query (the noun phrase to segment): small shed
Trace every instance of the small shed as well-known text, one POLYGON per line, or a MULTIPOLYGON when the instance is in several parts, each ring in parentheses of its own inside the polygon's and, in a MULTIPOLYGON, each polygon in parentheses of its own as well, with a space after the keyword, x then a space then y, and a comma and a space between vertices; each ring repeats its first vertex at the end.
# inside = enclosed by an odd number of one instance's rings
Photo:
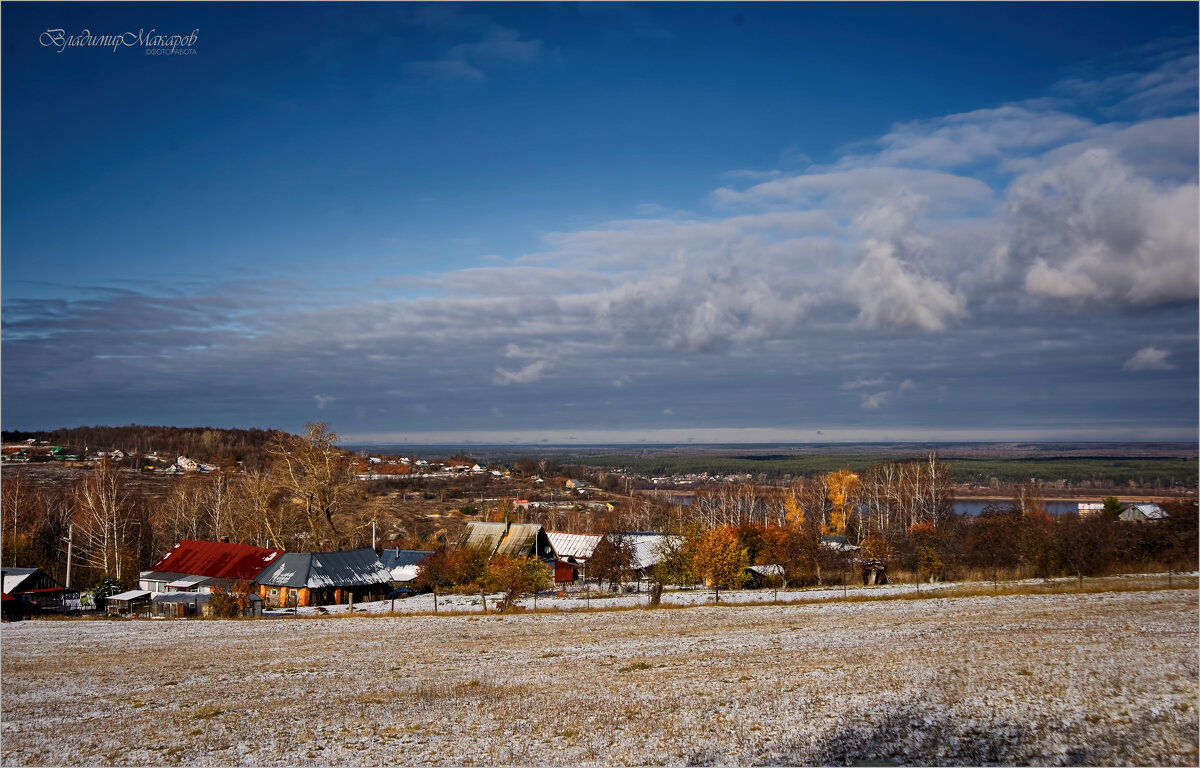
MULTIPOLYGON (((168 618, 187 618, 207 616, 211 615, 210 601, 212 593, 186 592, 175 592, 153 595, 151 602, 151 616, 168 618)), ((241 615, 255 617, 262 616, 263 601, 257 594, 248 595, 249 608, 241 615)))
POLYGON ((861 570, 864 586, 888 584, 887 569, 886 564, 880 560, 876 559, 870 559, 863 562, 861 570))
POLYGON ((106 612, 110 615, 146 616, 150 614, 152 592, 145 590, 133 590, 106 597, 106 612))
POLYGON ((747 567, 746 572, 749 579, 747 586, 751 588, 762 588, 762 587, 782 584, 784 573, 783 566, 778 564, 766 564, 764 565, 752 565, 747 567))

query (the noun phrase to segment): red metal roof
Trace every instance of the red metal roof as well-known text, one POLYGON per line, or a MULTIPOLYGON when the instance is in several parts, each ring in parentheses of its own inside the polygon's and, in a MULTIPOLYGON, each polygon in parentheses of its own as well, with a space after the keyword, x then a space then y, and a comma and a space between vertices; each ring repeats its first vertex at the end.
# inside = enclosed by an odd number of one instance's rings
POLYGON ((2 593, 2 601, 12 601, 16 599, 16 598, 7 593, 2 593))
POLYGON ((284 553, 284 550, 263 548, 239 544, 191 540, 182 540, 148 570, 238 580, 252 580, 284 553))

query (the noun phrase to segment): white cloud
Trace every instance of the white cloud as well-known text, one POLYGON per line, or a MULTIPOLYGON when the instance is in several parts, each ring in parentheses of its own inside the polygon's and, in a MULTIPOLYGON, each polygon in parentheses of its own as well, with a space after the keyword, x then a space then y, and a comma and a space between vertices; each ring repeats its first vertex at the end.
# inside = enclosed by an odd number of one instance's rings
POLYGON ((864 388, 875 388, 881 386, 884 381, 884 377, 869 379, 859 376, 855 380, 843 383, 840 389, 849 390, 864 388))
POLYGON ((1195 298, 1198 294, 1197 257, 1200 241, 1200 195, 1194 182, 1182 184, 1157 184, 1132 172, 1108 149, 1092 148, 1063 164, 1017 179, 1011 190, 1013 250, 1031 263, 1024 275, 1024 289, 1032 294, 1077 301, 1110 301, 1130 305, 1152 305, 1195 298))
POLYGON ((549 364, 544 360, 537 360, 518 370, 512 371, 500 367, 496 367, 496 374, 493 379, 494 383, 500 385, 532 383, 541 379, 549 364))
MULTIPOLYGON (((468 82, 478 82, 486 79, 485 68, 500 65, 513 65, 534 63, 541 58, 542 44, 540 40, 523 39, 517 30, 492 24, 484 29, 482 39, 474 42, 456 44, 447 49, 436 59, 409 62, 404 66, 409 76, 417 80, 439 83, 468 82)), ((454 19, 456 26, 469 22, 476 17, 469 15, 460 15, 454 19)))
POLYGON ((1133 371, 1156 370, 1172 370, 1175 366, 1168 361, 1169 352, 1155 347, 1151 346, 1140 349, 1122 365, 1124 370, 1133 371))
POLYGON ((947 168, 988 160, 993 161, 1015 152, 1027 152, 1049 147, 1085 137, 1098 129, 1090 121, 1060 111, 1053 102, 1029 102, 895 125, 878 143, 884 148, 876 155, 848 157, 842 164, 869 163, 873 165, 911 165, 947 168))
POLYGON ((872 394, 866 394, 862 395, 861 408, 868 410, 879 410, 890 396, 890 392, 882 391, 872 394))
POLYGON ((966 302, 964 297, 955 293, 945 284, 935 279, 921 275, 895 256, 895 249, 891 244, 869 239, 864 245, 867 255, 847 279, 847 287, 858 304, 860 321, 872 328, 894 327, 930 331, 943 331, 948 322, 966 316, 966 302))

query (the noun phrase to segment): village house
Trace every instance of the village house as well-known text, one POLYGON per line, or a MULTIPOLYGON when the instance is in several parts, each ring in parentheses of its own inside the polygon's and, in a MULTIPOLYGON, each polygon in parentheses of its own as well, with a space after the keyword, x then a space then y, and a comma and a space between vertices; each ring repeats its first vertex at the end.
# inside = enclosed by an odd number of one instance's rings
MULTIPOLYGON (((555 557, 555 583, 568 583, 586 577, 586 565, 604 534, 577 534, 562 532, 549 532, 547 537, 555 557)), ((638 580, 650 578, 654 565, 659 562, 663 550, 672 540, 681 541, 682 537, 650 532, 627 532, 613 535, 619 535, 632 545, 633 555, 631 566, 638 580)))
POLYGON ((547 537, 555 556, 554 581, 558 583, 571 583, 586 575, 586 563, 603 537, 602 534, 579 534, 564 532, 547 532, 547 537))
POLYGON ((259 594, 268 607, 301 607, 381 600, 391 591, 391 572, 384 567, 373 549, 366 548, 348 551, 311 553, 286 553, 258 576, 259 594))
POLYGON ((223 541, 219 542, 191 540, 182 540, 146 571, 139 573, 139 589, 155 593, 186 592, 211 592, 214 588, 229 589, 241 581, 253 582, 260 573, 284 554, 284 550, 263 548, 223 541))
POLYGON ((543 527, 539 524, 494 523, 473 521, 468 523, 458 545, 459 548, 471 548, 483 550, 491 557, 497 555, 513 557, 532 556, 548 561, 554 559, 554 553, 543 527))
POLYGON ((1126 521, 1140 522, 1159 521, 1167 519, 1169 514, 1156 503, 1136 503, 1128 506, 1120 515, 1119 519, 1126 521))

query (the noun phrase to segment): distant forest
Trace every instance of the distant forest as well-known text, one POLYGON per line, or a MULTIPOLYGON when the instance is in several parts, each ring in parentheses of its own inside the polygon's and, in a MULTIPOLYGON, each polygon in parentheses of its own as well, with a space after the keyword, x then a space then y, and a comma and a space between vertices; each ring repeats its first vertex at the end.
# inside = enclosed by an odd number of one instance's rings
POLYGON ((79 451, 108 451, 119 450, 133 454, 157 454, 165 458, 173 459, 179 456, 186 456, 196 461, 223 466, 235 466, 239 461, 249 467, 262 466, 266 446, 281 431, 254 429, 217 429, 205 427, 182 427, 128 425, 116 427, 100 426, 67 428, 37 432, 2 431, 3 442, 17 442, 30 439, 43 440, 79 451))

